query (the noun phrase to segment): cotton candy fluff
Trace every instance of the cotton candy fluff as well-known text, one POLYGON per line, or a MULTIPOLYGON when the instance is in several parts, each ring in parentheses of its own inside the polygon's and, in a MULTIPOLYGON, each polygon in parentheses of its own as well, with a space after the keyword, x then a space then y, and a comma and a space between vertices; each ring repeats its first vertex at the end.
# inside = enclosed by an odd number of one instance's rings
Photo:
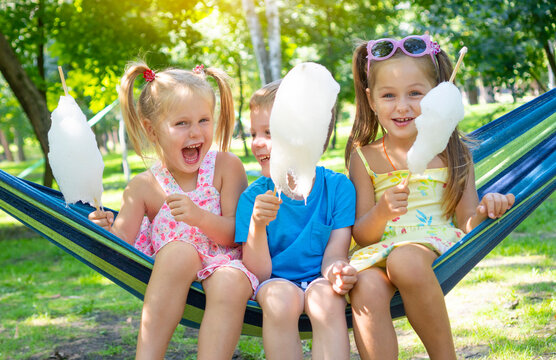
POLYGON ((283 193, 290 197, 301 196, 306 200, 312 188, 317 163, 322 155, 332 117, 332 113, 340 87, 326 68, 319 64, 308 62, 299 64, 289 71, 282 81, 277 92, 270 118, 270 130, 272 138, 272 147, 270 161, 270 173, 278 194, 283 193), (288 183, 288 173, 292 176, 295 183, 295 188, 291 189, 288 183))
POLYGON ((421 115, 415 119, 415 124, 418 132, 415 142, 408 152, 407 157, 408 168, 411 173, 422 174, 434 157, 445 149, 448 143, 450 137, 457 125, 464 118, 464 109, 462 100, 462 96, 458 88, 452 82, 442 82, 426 94, 421 101, 421 115))
POLYGON ((57 107, 51 114, 51 127, 48 133, 49 149, 48 158, 55 178, 67 204, 80 201, 91 204, 96 207, 101 205, 101 196, 103 191, 102 178, 104 166, 102 157, 98 148, 94 134, 88 124, 85 116, 75 101, 71 96, 61 96, 57 107))

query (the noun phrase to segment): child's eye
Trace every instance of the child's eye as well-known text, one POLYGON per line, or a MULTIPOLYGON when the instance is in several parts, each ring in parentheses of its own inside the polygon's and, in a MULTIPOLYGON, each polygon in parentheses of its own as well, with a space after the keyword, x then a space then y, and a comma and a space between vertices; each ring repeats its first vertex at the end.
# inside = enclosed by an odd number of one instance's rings
POLYGON ((203 123, 201 122, 207 122, 210 120, 206 118, 203 118, 199 120, 199 122, 203 123))
POLYGON ((270 130, 266 130, 265 133, 265 135, 270 136, 270 130))
POLYGON ((394 96, 394 94, 390 93, 385 93, 387 94, 383 94, 382 97, 385 98, 393 98, 394 96))
POLYGON ((254 138, 256 137, 256 133, 254 132, 249 133, 251 134, 247 134, 253 138, 254 138))
POLYGON ((410 96, 418 96, 423 95, 421 91, 411 91, 410 94, 410 96))

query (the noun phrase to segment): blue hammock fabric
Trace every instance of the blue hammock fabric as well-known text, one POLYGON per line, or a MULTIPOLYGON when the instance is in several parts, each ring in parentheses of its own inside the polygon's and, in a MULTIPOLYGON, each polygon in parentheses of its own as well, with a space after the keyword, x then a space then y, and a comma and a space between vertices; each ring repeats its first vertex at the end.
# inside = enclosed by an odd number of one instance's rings
MULTIPOLYGON (((433 267, 444 293, 448 293, 469 271, 556 189, 556 88, 469 134, 478 144, 472 150, 475 164, 476 180, 479 196, 488 192, 514 193, 517 202, 502 218, 495 220, 486 220, 434 262, 433 267)), ((62 249, 142 300, 151 273, 154 261, 125 242, 89 221, 86 216, 95 209, 80 203, 67 206, 60 192, 10 175, 0 169, 0 208, 62 249)), ((198 328, 203 316, 205 299, 200 283, 194 283, 189 293, 187 304, 181 323, 187 326, 198 328)), ((244 320, 243 335, 262 336, 262 311, 256 302, 249 301, 244 320)), ((404 316, 403 302, 397 293, 391 303, 392 318, 404 316)), ((302 338, 309 338, 311 334, 310 320, 303 314, 298 324, 302 338)), ((351 327, 351 309, 346 307, 346 316, 351 327)))

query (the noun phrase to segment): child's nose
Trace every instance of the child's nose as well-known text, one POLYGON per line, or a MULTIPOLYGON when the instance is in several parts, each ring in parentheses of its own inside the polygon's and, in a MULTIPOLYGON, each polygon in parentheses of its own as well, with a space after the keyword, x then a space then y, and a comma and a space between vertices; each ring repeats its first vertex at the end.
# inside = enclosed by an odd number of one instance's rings
POLYGON ((402 98, 398 101, 397 106, 397 111, 401 114, 406 114, 409 110, 410 107, 407 99, 402 98))
POLYGON ((199 136, 201 132, 199 125, 195 124, 190 128, 190 136, 191 138, 195 138, 199 136))

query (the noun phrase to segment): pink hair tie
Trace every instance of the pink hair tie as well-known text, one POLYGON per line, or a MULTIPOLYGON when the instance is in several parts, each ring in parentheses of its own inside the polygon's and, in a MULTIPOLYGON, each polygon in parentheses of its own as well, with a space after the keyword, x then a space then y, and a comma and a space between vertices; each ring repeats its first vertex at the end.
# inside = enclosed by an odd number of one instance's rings
POLYGON ((194 73, 199 74, 204 73, 204 66, 205 65, 201 64, 199 65, 198 65, 194 68, 192 70, 194 73))
POLYGON ((146 82, 152 82, 155 78, 155 72, 149 69, 148 69, 143 72, 143 76, 146 82))
POLYGON ((435 55, 436 55, 441 52, 440 46, 437 41, 432 41, 431 44, 432 50, 435 55))

